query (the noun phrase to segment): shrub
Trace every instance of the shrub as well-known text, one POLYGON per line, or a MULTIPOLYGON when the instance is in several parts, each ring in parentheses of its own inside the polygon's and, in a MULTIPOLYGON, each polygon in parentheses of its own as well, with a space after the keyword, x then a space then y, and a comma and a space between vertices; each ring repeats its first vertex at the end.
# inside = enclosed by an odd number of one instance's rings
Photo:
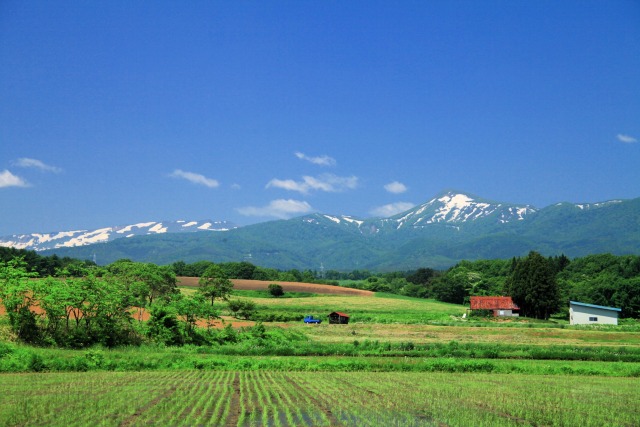
POLYGON ((44 360, 40 355, 35 353, 31 353, 29 360, 28 367, 30 371, 36 372, 40 372, 46 369, 46 366, 44 360))
POLYGON ((232 300, 228 302, 228 308, 232 313, 234 317, 246 319, 251 319, 255 316, 257 306, 253 301, 249 300, 232 300))
POLYGON ((283 296, 285 293, 281 285, 273 283, 269 285, 268 286, 268 290, 269 294, 276 298, 279 297, 283 296))

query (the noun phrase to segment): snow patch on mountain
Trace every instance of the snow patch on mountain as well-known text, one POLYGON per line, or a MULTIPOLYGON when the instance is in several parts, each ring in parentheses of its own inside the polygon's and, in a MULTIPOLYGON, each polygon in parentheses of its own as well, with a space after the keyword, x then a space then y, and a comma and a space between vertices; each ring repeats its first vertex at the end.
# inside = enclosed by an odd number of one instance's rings
POLYGON ((578 203, 560 202, 553 205, 559 207, 567 206, 582 210, 588 210, 606 207, 616 204, 622 203, 625 201, 616 199, 617 200, 611 200, 602 202, 590 203, 578 203))
POLYGON ((341 220, 339 218, 327 215, 324 215, 324 217, 338 224, 342 223, 341 222, 341 220))
POLYGON ((212 222, 213 221, 199 221, 147 222, 140 223, 123 226, 108 227, 92 230, 82 230, 47 233, 38 233, 0 237, 0 246, 39 251, 43 250, 87 245, 107 242, 124 237, 128 238, 140 235, 156 234, 174 232, 228 231, 236 226, 225 221, 212 222))
POLYGON ((333 222, 337 224, 345 224, 354 225, 359 228, 365 221, 363 220, 356 219, 350 216, 339 216, 323 215, 324 217, 333 222))
POLYGON ((108 241, 113 228, 109 228, 105 228, 96 230, 90 232, 84 233, 78 236, 64 241, 55 245, 55 248, 64 247, 69 247, 80 246, 108 241))
POLYGON ((525 216, 536 211, 529 206, 512 206, 478 200, 468 195, 452 192, 448 192, 396 218, 397 228, 405 226, 422 227, 427 225, 440 223, 455 224, 473 221, 488 217, 498 212, 497 217, 498 222, 504 223, 516 220, 523 220, 525 216))
POLYGON ((355 224, 359 227, 365 222, 362 220, 358 220, 352 217, 346 216, 345 217, 344 215, 343 220, 349 223, 355 224))
POLYGON ((137 228, 147 228, 155 224, 155 222, 148 222, 146 223, 141 223, 130 225, 123 227, 115 227, 115 231, 118 233, 125 234, 123 233, 130 232, 134 227, 137 228))
POLYGON ((154 233, 166 233, 168 229, 166 228, 168 227, 164 227, 162 223, 158 223, 153 226, 154 227, 149 228, 149 232, 154 233))

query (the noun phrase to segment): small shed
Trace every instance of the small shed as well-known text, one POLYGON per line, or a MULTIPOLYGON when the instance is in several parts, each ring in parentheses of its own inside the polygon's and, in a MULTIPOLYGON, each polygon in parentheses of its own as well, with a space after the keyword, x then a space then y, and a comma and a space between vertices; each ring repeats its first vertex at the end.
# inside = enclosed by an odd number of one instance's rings
POLYGON ((493 312, 494 317, 502 316, 507 317, 519 317, 519 307, 513 302, 511 297, 507 296, 472 296, 470 299, 470 310, 489 310, 493 312))
POLYGON ((349 315, 341 312, 333 312, 328 315, 330 324, 348 324, 349 320, 349 315))
POLYGON ((570 325, 591 324, 601 324, 618 325, 618 314, 622 310, 619 308, 609 307, 590 304, 572 301, 570 301, 570 325))

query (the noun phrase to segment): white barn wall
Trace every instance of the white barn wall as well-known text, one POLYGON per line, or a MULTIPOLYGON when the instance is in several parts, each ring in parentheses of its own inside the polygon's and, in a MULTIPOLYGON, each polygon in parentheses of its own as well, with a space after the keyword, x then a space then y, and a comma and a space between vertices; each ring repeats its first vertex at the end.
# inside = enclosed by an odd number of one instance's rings
POLYGON ((601 324, 618 325, 618 313, 617 309, 610 309, 579 305, 571 303, 570 306, 570 324, 574 325, 585 324, 601 324), (594 317, 598 319, 595 321, 589 319, 594 317))

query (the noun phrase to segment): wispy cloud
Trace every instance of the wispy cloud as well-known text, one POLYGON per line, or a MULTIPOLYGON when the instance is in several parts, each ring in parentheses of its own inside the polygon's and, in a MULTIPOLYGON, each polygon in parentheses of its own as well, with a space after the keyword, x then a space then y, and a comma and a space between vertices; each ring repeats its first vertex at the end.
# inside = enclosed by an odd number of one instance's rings
POLYGON ((622 134, 617 134, 617 139, 622 142, 625 143, 629 144, 633 143, 637 143, 638 141, 636 138, 628 135, 622 134))
POLYGON ((203 175, 191 172, 183 171, 179 169, 175 169, 169 176, 173 178, 184 179, 195 184, 199 185, 203 185, 210 188, 216 188, 219 186, 219 182, 214 179, 208 178, 203 175))
POLYGON ((314 157, 305 155, 305 154, 300 152, 296 152, 295 155, 300 159, 305 160, 314 164, 324 166, 336 166, 336 160, 329 156, 325 155, 314 157))
POLYGON ((34 168, 44 172, 60 173, 62 170, 61 168, 45 164, 45 163, 37 159, 27 158, 19 158, 14 162, 15 166, 26 168, 34 168))
POLYGON ((394 181, 385 185, 384 184, 384 189, 387 191, 391 193, 398 194, 403 193, 407 191, 407 187, 404 184, 397 181, 394 181))
POLYGON ((287 219, 297 215, 301 215, 313 211, 312 207, 305 201, 294 200, 290 199, 278 199, 270 202, 267 206, 261 207, 250 207, 238 208, 237 210, 241 215, 248 216, 269 217, 273 217, 281 219, 287 219))
POLYGON ((13 174, 8 170, 3 170, 5 171, 0 172, 0 188, 11 187, 29 187, 28 183, 20 177, 13 174))
POLYGON ((354 176, 346 177, 342 177, 331 174, 324 174, 317 177, 303 176, 302 181, 273 179, 267 183, 266 188, 279 188, 291 191, 296 191, 306 195, 312 190, 328 192, 340 192, 357 188, 358 184, 358 178, 354 176))
POLYGON ((388 204, 374 208, 369 212, 376 217, 389 217, 401 213, 410 209, 416 205, 408 202, 397 202, 395 203, 388 204))

